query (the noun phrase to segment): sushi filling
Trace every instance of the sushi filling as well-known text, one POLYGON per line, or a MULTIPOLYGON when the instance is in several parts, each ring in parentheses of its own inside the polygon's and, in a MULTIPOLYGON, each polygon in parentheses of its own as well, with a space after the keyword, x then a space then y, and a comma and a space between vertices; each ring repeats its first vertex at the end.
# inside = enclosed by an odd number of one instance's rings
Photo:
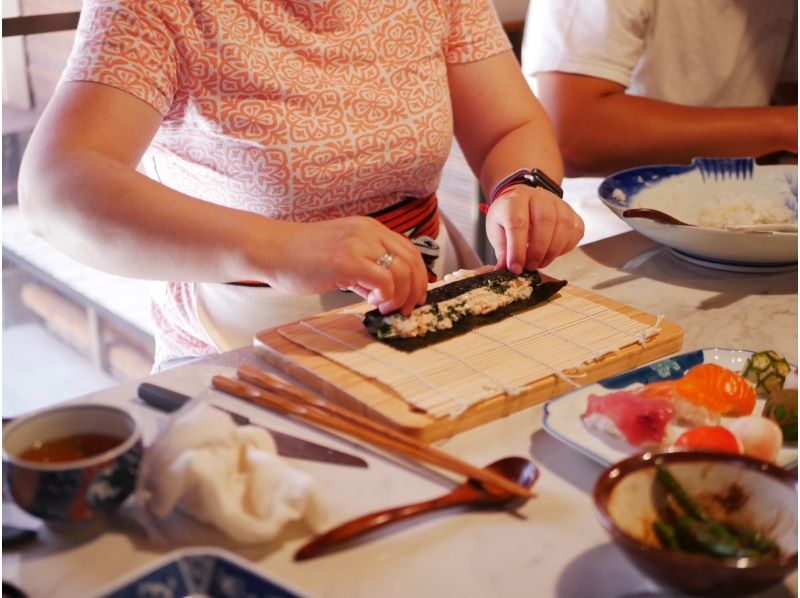
POLYGON ((415 309, 407 316, 400 314, 393 314, 385 318, 384 323, 377 332, 378 338, 411 338, 421 336, 433 331, 450 329, 458 321, 466 316, 487 314, 520 300, 527 300, 533 293, 533 283, 531 277, 519 277, 506 282, 491 281, 486 285, 467 292, 457 297, 436 303, 424 305, 415 309))

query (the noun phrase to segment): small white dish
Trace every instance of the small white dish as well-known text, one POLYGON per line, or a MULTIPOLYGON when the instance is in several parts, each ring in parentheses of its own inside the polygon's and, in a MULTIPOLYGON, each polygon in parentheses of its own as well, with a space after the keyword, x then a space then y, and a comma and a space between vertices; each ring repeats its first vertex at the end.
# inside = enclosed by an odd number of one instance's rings
MULTIPOLYGON (((754 351, 709 348, 685 353, 675 356, 613 376, 570 392, 548 402, 545 406, 543 426, 546 431, 561 441, 603 465, 607 466, 643 451, 601 433, 589 430, 582 421, 581 416, 586 410, 590 394, 603 395, 620 390, 638 387, 648 382, 679 378, 687 370, 701 363, 713 363, 740 373, 754 351)), ((785 468, 795 467, 798 457, 797 444, 785 444, 779 454, 775 464, 785 468)), ((753 414, 761 414, 765 400, 759 397, 753 414)), ((797 367, 792 365, 793 372, 797 372, 797 367)))
POLYGON ((729 229, 724 226, 761 224, 746 219, 751 216, 757 220, 780 215, 797 222, 797 165, 756 165, 752 158, 721 159, 715 158, 697 158, 689 165, 653 165, 621 171, 604 179, 597 191, 602 202, 636 231, 661 244, 702 260, 753 265, 785 265, 797 263, 798 232, 772 232, 729 229), (650 208, 659 210, 693 226, 666 224, 642 218, 624 218, 621 213, 630 208, 650 208), (723 215, 721 205, 728 211, 723 215))

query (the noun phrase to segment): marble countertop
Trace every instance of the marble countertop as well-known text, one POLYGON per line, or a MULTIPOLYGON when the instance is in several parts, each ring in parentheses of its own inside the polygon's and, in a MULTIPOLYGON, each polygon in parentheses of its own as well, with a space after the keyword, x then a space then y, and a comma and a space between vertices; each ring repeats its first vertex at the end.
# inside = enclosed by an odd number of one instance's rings
POLYGON ((772 349, 782 352, 791 363, 797 363, 797 270, 774 273, 740 273, 716 270, 690 264, 674 256, 670 250, 633 232, 629 232, 583 246, 558 260, 547 270, 548 274, 567 279, 570 283, 653 314, 660 314, 684 328, 684 350, 701 348, 772 349))
MULTIPOLYGON (((654 595, 658 587, 641 575, 611 542, 595 517, 590 490, 603 467, 551 437, 543 429, 541 404, 451 438, 438 447, 480 466, 507 455, 529 456, 542 472, 535 489, 536 497, 515 511, 449 513, 410 523, 334 554, 297 564, 291 557, 311 534, 303 525, 289 526, 275 543, 258 547, 235 547, 210 530, 177 518, 166 526, 168 545, 150 541, 121 513, 100 533, 93 531, 64 535, 42 528, 37 542, 3 554, 3 575, 36 597, 59 598, 89 595, 92 590, 137 569, 179 547, 200 544, 232 549, 271 576, 313 596, 371 597, 376 596, 593 596, 654 595)), ((709 270, 682 262, 665 249, 632 232, 582 246, 547 269, 547 273, 651 313, 661 314, 685 328, 684 350, 712 347, 778 350, 797 363, 797 272, 753 275, 709 270)), ((313 475, 325 497, 331 524, 371 511, 434 497, 445 492, 457 482, 440 474, 400 462, 324 432, 285 419, 211 390, 208 383, 214 374, 232 374, 242 362, 264 366, 252 348, 244 348, 148 377, 148 381, 232 407, 261 423, 363 456, 369 463, 368 470, 297 461, 293 464, 313 475)), ((142 419, 147 439, 155 435, 159 415, 135 399, 138 381, 132 381, 78 400, 125 404, 142 419)), ((773 596, 797 595, 797 574, 764 595, 773 596)), ((4 505, 4 522, 14 521, 13 507, 4 505)))

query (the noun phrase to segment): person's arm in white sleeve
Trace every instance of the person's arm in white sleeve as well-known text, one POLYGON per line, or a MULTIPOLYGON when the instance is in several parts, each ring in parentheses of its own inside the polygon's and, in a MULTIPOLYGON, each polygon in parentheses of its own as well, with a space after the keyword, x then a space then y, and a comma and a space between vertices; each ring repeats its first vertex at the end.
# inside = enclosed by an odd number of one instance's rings
POLYGON ((536 72, 534 87, 554 126, 567 176, 598 176, 638 165, 654 163, 687 163, 695 156, 759 156, 778 151, 797 152, 797 106, 745 108, 714 108, 692 107, 625 94, 631 73, 642 50, 650 0, 622 0, 611 5, 601 0, 575 1, 538 0, 530 6, 523 45, 523 69, 530 83, 536 72), (611 11, 602 18, 601 10, 611 11))

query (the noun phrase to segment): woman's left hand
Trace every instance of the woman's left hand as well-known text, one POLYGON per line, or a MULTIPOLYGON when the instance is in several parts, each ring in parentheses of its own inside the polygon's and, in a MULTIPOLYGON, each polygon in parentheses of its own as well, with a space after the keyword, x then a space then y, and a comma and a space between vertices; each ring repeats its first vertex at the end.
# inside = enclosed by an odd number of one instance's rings
POLYGON ((520 184, 511 186, 495 199, 488 212, 486 220, 486 231, 497 257, 497 268, 506 268, 517 275, 523 270, 535 270, 549 265, 555 258, 568 252, 576 246, 584 234, 584 222, 570 205, 549 191, 520 184))

